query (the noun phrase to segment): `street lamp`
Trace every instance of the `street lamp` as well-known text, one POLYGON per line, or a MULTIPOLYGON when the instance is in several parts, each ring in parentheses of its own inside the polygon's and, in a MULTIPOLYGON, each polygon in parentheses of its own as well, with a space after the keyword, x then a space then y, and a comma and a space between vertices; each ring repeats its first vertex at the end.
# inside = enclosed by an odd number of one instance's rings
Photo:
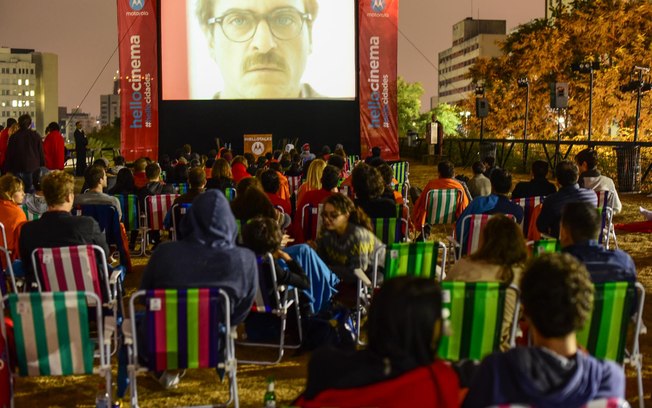
POLYGON ((523 165, 524 171, 527 171, 527 145, 525 142, 527 138, 527 131, 529 111, 529 98, 530 94, 529 81, 527 77, 521 77, 517 79, 517 84, 519 88, 526 88, 525 113, 524 123, 523 138, 524 143, 523 146, 523 165))
POLYGON ((650 70, 650 67, 635 66, 632 73, 630 75, 630 82, 620 87, 621 92, 626 92, 637 91, 637 99, 635 123, 634 136, 634 142, 637 142, 638 138, 639 125, 642 93, 652 89, 652 83, 644 81, 643 76, 645 74, 649 74, 650 70), (638 77, 636 80, 632 80, 633 73, 638 71, 638 77))
POLYGON ((476 114, 480 119, 481 123, 480 134, 480 138, 482 141, 484 134, 484 119, 487 115, 488 111, 488 104, 485 98, 485 90, 483 85, 477 85, 475 89, 476 101, 476 114))
POLYGON ((600 63, 597 61, 592 62, 586 61, 585 62, 575 63, 571 65, 571 69, 575 72, 586 73, 590 73, 590 87, 589 104, 588 127, 588 141, 590 146, 591 137, 592 133, 592 98, 594 82, 594 71, 600 69, 600 63))

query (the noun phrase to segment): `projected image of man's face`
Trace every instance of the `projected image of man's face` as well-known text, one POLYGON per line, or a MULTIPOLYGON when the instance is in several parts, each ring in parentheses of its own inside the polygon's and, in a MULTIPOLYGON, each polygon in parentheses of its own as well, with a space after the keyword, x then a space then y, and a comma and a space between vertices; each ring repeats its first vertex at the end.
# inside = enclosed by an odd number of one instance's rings
POLYGON ((311 49, 311 37, 312 17, 305 9, 304 0, 215 0, 213 6, 213 17, 208 21, 212 26, 210 45, 212 55, 220 68, 224 83, 224 88, 218 97, 228 99, 272 99, 301 97, 301 81, 311 49))

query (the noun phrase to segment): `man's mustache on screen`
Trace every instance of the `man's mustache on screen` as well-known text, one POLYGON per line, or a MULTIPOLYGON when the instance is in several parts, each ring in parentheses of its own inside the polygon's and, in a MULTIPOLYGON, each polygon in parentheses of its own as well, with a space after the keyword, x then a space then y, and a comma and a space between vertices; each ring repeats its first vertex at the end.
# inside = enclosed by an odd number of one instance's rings
POLYGON ((269 69, 280 70, 284 71, 287 70, 287 65, 282 57, 277 54, 273 52, 269 52, 262 54, 256 54, 249 57, 245 60, 243 68, 245 72, 258 69, 269 69))

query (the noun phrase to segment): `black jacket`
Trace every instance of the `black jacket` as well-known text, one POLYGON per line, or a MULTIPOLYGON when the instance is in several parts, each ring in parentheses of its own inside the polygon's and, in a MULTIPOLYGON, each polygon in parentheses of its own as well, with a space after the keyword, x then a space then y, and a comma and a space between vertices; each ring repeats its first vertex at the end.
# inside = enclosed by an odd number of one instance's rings
POLYGON ((22 129, 13 134, 9 139, 6 152, 5 168, 8 172, 17 173, 33 172, 39 168, 45 165, 45 159, 42 140, 38 133, 29 129, 22 129))

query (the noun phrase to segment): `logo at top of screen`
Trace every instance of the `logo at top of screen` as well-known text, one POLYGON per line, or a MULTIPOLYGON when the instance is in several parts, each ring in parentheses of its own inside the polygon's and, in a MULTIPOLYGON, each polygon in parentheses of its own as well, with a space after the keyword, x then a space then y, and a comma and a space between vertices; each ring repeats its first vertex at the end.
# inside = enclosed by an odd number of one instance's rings
POLYGON ((129 0, 130 5, 131 9, 135 11, 139 11, 143 8, 145 4, 145 0, 129 0))
POLYGON ((374 12, 375 12, 379 13, 385 10, 386 4, 385 0, 371 0, 371 6, 374 12))

